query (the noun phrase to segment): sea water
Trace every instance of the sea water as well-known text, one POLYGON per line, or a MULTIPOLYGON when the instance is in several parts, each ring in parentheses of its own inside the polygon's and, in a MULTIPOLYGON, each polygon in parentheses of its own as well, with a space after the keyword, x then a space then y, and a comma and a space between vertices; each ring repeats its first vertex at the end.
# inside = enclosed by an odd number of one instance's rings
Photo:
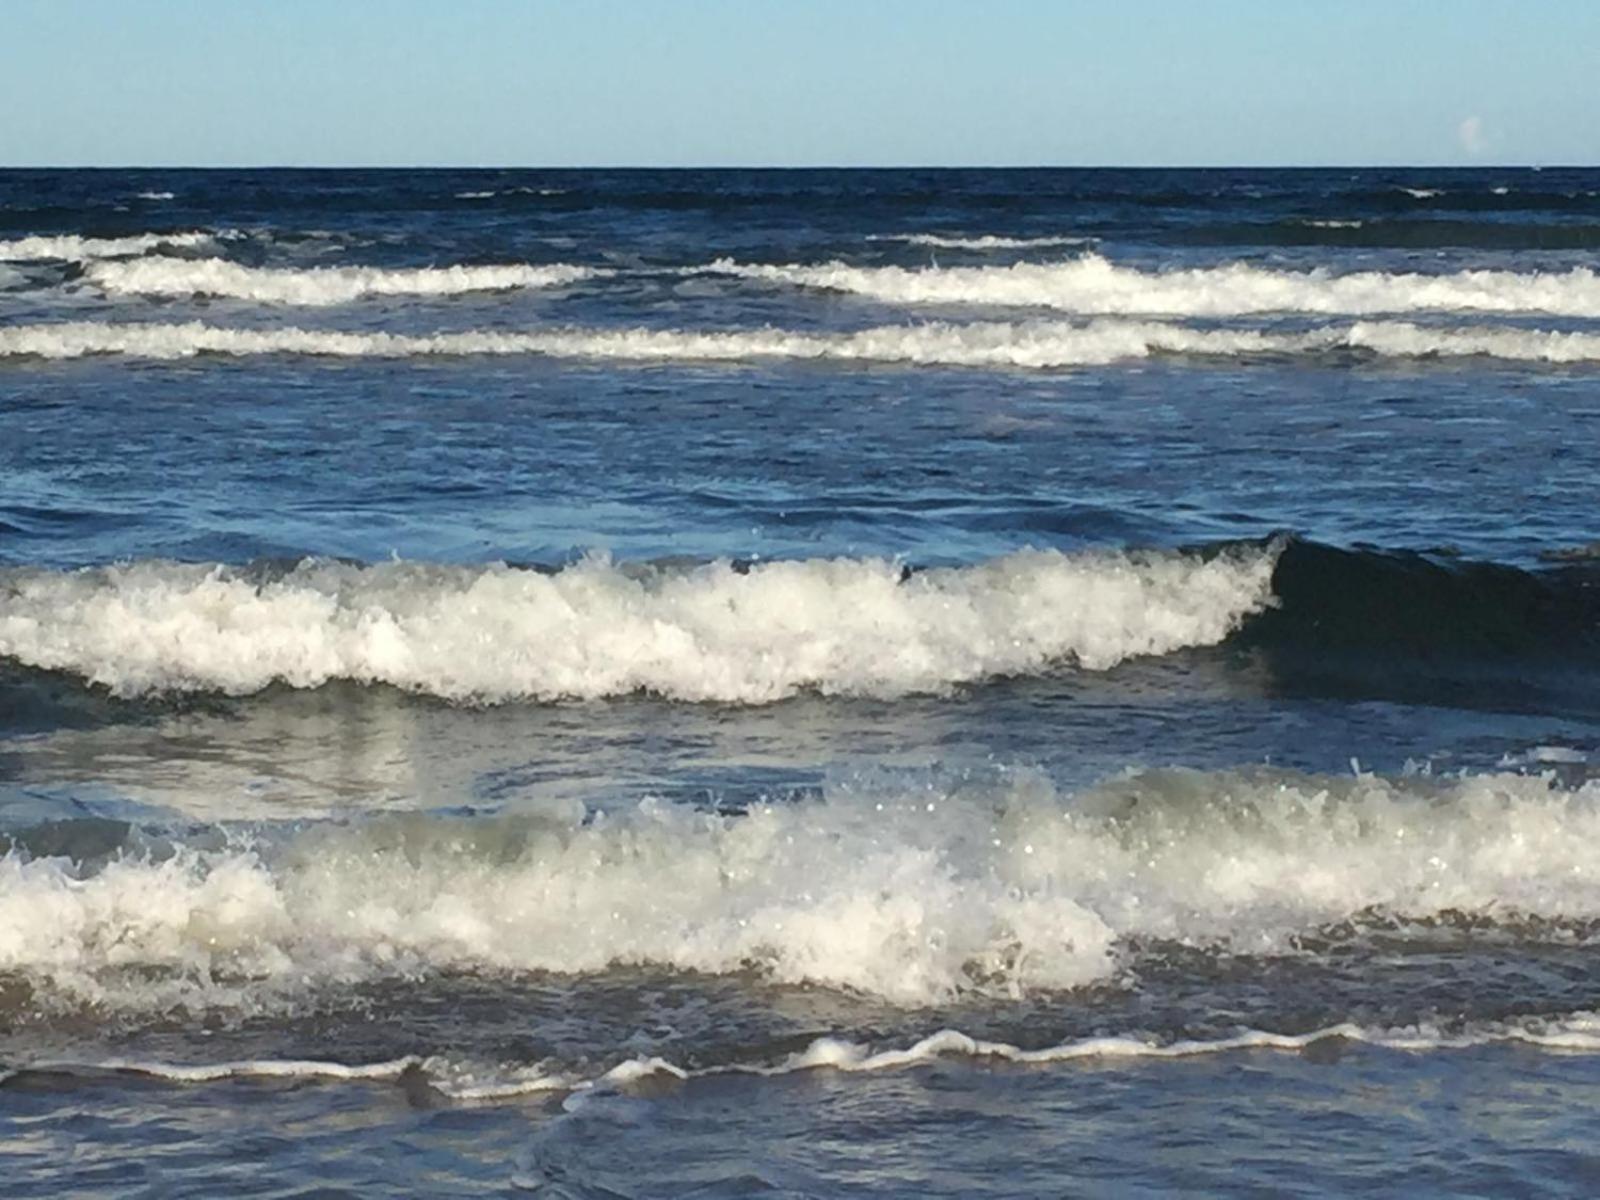
POLYGON ((1579 1194, 1600 1185, 1600 969, 1600 171, 0 171, 0 1163, 7 1195, 1051 1196, 1186 1193, 1579 1194))

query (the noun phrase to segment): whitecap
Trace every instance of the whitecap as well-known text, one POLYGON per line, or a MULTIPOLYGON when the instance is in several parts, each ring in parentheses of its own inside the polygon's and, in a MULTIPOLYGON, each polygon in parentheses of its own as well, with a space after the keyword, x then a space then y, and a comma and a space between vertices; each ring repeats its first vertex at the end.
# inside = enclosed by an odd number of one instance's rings
POLYGON ((276 682, 307 689, 338 679, 385 684, 455 700, 590 698, 648 692, 683 700, 768 704, 803 691, 887 697, 940 690, 993 676, 1035 673, 1064 663, 1101 671, 1131 657, 1217 642, 1268 602, 1275 548, 1201 557, 1186 554, 1019 552, 972 567, 932 569, 906 576, 899 564, 883 559, 826 559, 763 563, 740 571, 724 561, 688 570, 628 570, 595 556, 550 575, 502 566, 460 567, 398 562, 363 567, 311 559, 266 584, 228 567, 150 561, 72 572, 17 568, 2 573, 0 654, 35 667, 70 671, 121 694, 196 689, 248 694, 276 682))
POLYGON ((850 293, 889 303, 1039 307, 1090 315, 1150 315, 1224 317, 1266 313, 1310 313, 1368 315, 1430 311, 1537 312, 1576 317, 1600 317, 1600 278, 1591 267, 1576 267, 1564 272, 1516 272, 1501 270, 1469 270, 1443 274, 1274 270, 1239 261, 1213 267, 1149 271, 1119 265, 1091 252, 1067 262, 919 268, 854 266, 837 261, 818 265, 742 264, 725 258, 712 264, 711 271, 753 280, 850 293))
POLYGON ((373 296, 442 296, 473 292, 554 287, 602 275, 605 271, 567 264, 536 265, 518 264, 387 269, 372 267, 318 267, 314 268, 250 267, 219 258, 195 259, 149 258, 135 260, 94 262, 85 271, 85 280, 111 294, 173 296, 204 295, 292 305, 319 306, 338 304, 373 296))

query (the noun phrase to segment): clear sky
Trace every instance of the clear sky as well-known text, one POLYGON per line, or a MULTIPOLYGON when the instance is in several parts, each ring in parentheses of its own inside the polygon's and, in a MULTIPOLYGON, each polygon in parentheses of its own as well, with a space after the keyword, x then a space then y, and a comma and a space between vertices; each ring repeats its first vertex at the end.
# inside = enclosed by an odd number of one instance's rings
POLYGON ((1309 164, 1600 163, 1600 0, 0 0, 0 165, 406 165, 1309 164))

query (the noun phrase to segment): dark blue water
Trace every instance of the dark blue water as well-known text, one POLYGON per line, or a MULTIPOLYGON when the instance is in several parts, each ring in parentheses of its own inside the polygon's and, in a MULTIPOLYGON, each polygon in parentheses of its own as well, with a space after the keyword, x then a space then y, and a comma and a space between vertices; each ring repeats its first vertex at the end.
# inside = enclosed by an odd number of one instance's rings
POLYGON ((1022 1196, 1172 1192, 1574 1194, 1597 1170, 1581 1136, 1596 1114, 1600 795, 1600 170, 1375 171, 7 171, 0 176, 0 1144, 13 1194, 409 1194, 1022 1196))

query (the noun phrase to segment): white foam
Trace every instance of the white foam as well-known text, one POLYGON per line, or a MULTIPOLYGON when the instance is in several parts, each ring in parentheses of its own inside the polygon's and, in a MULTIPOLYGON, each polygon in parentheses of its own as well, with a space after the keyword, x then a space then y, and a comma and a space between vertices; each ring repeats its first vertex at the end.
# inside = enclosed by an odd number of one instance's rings
POLYGON ((244 1060, 208 1064, 170 1063, 157 1060, 39 1061, 0 1075, 0 1082, 21 1070, 137 1074, 175 1084, 202 1084, 224 1079, 249 1078, 392 1082, 415 1070, 436 1093, 458 1102, 490 1102, 549 1092, 572 1092, 566 1111, 580 1111, 585 1095, 628 1089, 661 1076, 678 1081, 734 1076, 773 1078, 819 1071, 861 1074, 907 1070, 950 1059, 1005 1063, 1039 1068, 1083 1062, 1167 1060, 1262 1051, 1297 1054, 1325 1042, 1348 1042, 1409 1054, 1447 1052, 1501 1044, 1521 1045, 1559 1053, 1600 1054, 1600 1015, 1582 1011, 1550 1017, 1467 1023, 1456 1029, 1428 1023, 1390 1028, 1342 1021, 1297 1035, 1253 1028, 1222 1037, 1168 1040, 1132 1035, 1096 1036, 1030 1049, 998 1040, 977 1038, 955 1029, 942 1029, 904 1046, 875 1046, 839 1037, 819 1037, 808 1047, 777 1062, 741 1061, 690 1069, 659 1056, 628 1058, 589 1078, 543 1065, 471 1064, 440 1056, 408 1056, 387 1062, 352 1064, 321 1060, 244 1060))
POLYGON ((997 235, 948 235, 915 233, 872 237, 868 240, 896 241, 937 248, 983 250, 1023 249, 1058 246, 1077 246, 1093 244, 1099 239, 1085 236, 1056 236, 1016 237, 997 235))
POLYGON ((346 1064, 335 1061, 266 1059, 194 1064, 165 1063, 160 1061, 115 1058, 89 1064, 34 1062, 29 1065, 29 1070, 84 1069, 142 1075, 176 1083, 204 1083, 233 1078, 322 1079, 341 1081, 392 1081, 424 1061, 414 1055, 390 1061, 362 1064, 346 1064))
POLYGON ((154 201, 162 201, 174 199, 174 193, 167 191, 147 191, 138 193, 136 198, 154 201))
POLYGON ((181 233, 143 234, 112 238, 97 238, 74 235, 38 235, 0 242, 0 261, 24 261, 53 259, 80 261, 138 255, 160 248, 191 248, 211 246, 217 239, 216 235, 207 232, 194 231, 181 233))
POLYGON ((1415 199, 1424 199, 1435 198, 1444 194, 1442 189, 1401 187, 1399 189, 1415 199))
MULTIPOLYGON (((119 859, 85 876, 58 859, 0 858, 0 969, 42 984, 36 998, 139 1010, 232 1006, 251 1010, 291 1004, 320 987, 446 971, 596 973, 621 965, 722 974, 758 971, 779 982, 849 988, 913 1006, 972 993, 1002 999, 1114 978, 1127 946, 1161 941, 1254 955, 1299 954, 1306 934, 1381 914, 1389 937, 1404 936, 1399 921, 1455 911, 1507 921, 1534 917, 1516 936, 1572 939, 1580 934, 1552 922, 1600 919, 1600 783, 1565 792, 1543 778, 1504 774, 1451 781, 1168 771, 1115 779, 1072 799, 1020 775, 992 787, 835 786, 816 801, 763 805, 734 817, 649 800, 596 815, 552 805, 538 818, 385 817, 349 826, 313 825, 274 843, 182 848, 162 860, 119 859)), ((855 1051, 825 1042, 790 1066, 859 1066, 855 1051)), ((1152 1053, 1137 1041, 1111 1038, 1073 1054, 1152 1053)), ((1295 1045, 1264 1034, 1230 1045, 1295 1045)))
POLYGON ((1080 324, 1057 320, 891 325, 832 335, 767 329, 729 331, 573 328, 544 331, 477 331, 416 335, 280 327, 234 328, 199 323, 124 323, 68 322, 0 327, 0 357, 66 359, 105 354, 162 360, 209 354, 243 357, 280 354, 349 358, 522 355, 623 362, 753 362, 781 360, 1049 370, 1143 359, 1161 354, 1236 357, 1318 354, 1351 348, 1386 357, 1492 357, 1515 361, 1579 364, 1600 361, 1600 333, 1487 326, 1444 328, 1397 321, 1366 321, 1289 333, 1249 329, 1200 329, 1174 323, 1101 318, 1080 324))
POLYGON ((1342 229, 1354 229, 1363 227, 1364 222, 1357 219, 1308 219, 1301 223, 1307 226, 1317 228, 1342 229))
POLYGON ((874 558, 771 562, 741 572, 722 562, 687 571, 629 572, 597 556, 550 575, 508 568, 391 563, 367 567, 307 561, 276 581, 263 584, 225 567, 148 562, 73 572, 15 569, 0 575, 0 653, 36 667, 71 671, 122 694, 193 688, 248 694, 275 682, 311 688, 335 679, 386 684, 457 700, 612 696, 644 690, 683 700, 766 703, 812 688, 824 693, 893 697, 996 676, 1037 672, 1065 662, 1102 670, 1130 657, 1218 642, 1267 601, 1275 551, 1254 549, 1203 559, 1177 554, 1064 553, 1022 551, 975 567, 923 571, 903 580, 899 564, 874 558))
MULTIPOLYGON (((879 1049, 842 1039, 823 1038, 775 1066, 712 1067, 697 1074, 754 1073, 768 1076, 823 1069, 853 1073, 903 1069, 946 1058, 988 1059, 1035 1066, 1104 1059, 1173 1059, 1258 1050, 1300 1052, 1326 1040, 1341 1040, 1408 1052, 1451 1050, 1508 1042, 1553 1049, 1600 1053, 1600 1017, 1585 1011, 1561 1017, 1522 1022, 1481 1022, 1456 1031, 1431 1024, 1402 1027, 1365 1026, 1349 1021, 1295 1035, 1251 1028, 1227 1037, 1163 1041, 1146 1037, 1114 1035, 1086 1038, 1035 1049, 1025 1049, 1009 1043, 975 1038, 956 1030, 941 1030, 903 1048, 879 1049)), ((648 1073, 651 1060, 633 1060, 633 1079, 648 1073)), ((599 1083, 623 1075, 616 1068, 599 1083)), ((682 1070, 668 1065, 672 1073, 684 1078, 682 1070)))
POLYGON ((1084 325, 1054 322, 895 325, 837 334, 800 333, 776 329, 721 331, 629 329, 579 329, 515 332, 485 331, 415 335, 284 328, 250 329, 218 327, 196 322, 178 324, 73 322, 0 328, 0 356, 73 358, 94 354, 117 354, 156 359, 182 358, 204 353, 230 355, 297 354, 339 357, 419 357, 437 355, 530 355, 622 361, 742 362, 775 359, 1048 369, 1066 366, 1101 364, 1158 353, 1247 354, 1286 352, 1332 342, 1332 338, 1285 337, 1247 330, 1196 330, 1173 324, 1102 321, 1084 325))
POLYGON ((481 291, 524 289, 560 286, 605 273, 595 269, 568 264, 537 266, 521 264, 390 269, 367 267, 276 268, 250 267, 222 259, 185 260, 165 258, 147 258, 127 261, 96 261, 85 270, 86 280, 110 293, 170 296, 204 295, 292 305, 319 306, 343 303, 369 296, 439 296, 481 291))
POLYGON ((1362 315, 1432 311, 1537 312, 1568 316, 1600 316, 1600 277, 1588 266, 1561 272, 1464 271, 1446 274, 1394 273, 1363 271, 1337 275, 1321 270, 1304 272, 1273 270, 1238 261, 1223 266, 1151 272, 1119 265, 1091 252, 1068 262, 920 268, 852 266, 838 261, 819 265, 742 264, 725 259, 713 263, 710 270, 745 278, 852 293, 895 304, 990 305, 1049 308, 1088 315, 1152 315, 1220 317, 1283 312, 1362 315))
POLYGON ((1508 326, 1446 329, 1399 321, 1357 322, 1335 337, 1332 343, 1386 357, 1490 357, 1513 361, 1573 364, 1600 362, 1600 333, 1581 331, 1549 331, 1508 326))
POLYGON ((502 195, 521 195, 554 196, 566 194, 566 189, 542 187, 516 186, 508 189, 467 191, 454 193, 455 199, 488 199, 502 195))

